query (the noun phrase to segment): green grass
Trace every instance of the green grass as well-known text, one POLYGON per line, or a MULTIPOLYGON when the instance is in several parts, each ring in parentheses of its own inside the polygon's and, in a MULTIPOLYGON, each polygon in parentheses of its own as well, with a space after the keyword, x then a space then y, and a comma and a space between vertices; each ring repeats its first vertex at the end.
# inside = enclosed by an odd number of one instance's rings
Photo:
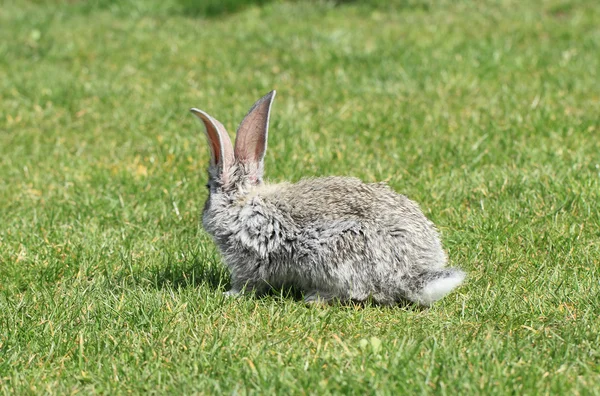
POLYGON ((192 18, 206 11, 183 12, 190 1, 107 2, 4 2, 0 8, 0 387, 3 394, 162 393, 422 394, 600 394, 600 6, 594 1, 372 1, 368 2, 269 2, 261 7, 245 4, 213 19, 192 18), (224 299, 228 276, 213 245, 199 224, 209 154, 200 127, 187 110, 199 106, 221 120, 232 131, 255 99, 275 87, 279 91, 273 110, 267 166, 267 178, 278 181, 320 175, 355 175, 367 181, 383 180, 417 201, 440 229, 451 263, 469 272, 467 284, 430 309, 334 306, 314 309, 287 297, 224 299))

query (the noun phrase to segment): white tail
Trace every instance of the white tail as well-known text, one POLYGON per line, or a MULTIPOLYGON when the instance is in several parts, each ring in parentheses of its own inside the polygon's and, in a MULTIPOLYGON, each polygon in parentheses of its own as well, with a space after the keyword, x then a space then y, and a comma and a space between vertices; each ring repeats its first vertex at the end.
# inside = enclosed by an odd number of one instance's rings
MULTIPOLYGON (((452 269, 450 270, 446 270, 440 271, 440 277, 434 277, 430 280, 427 281, 418 293, 419 303, 428 306, 445 296, 462 283, 465 278, 465 272, 458 270, 452 269)), ((430 273, 426 273, 426 277, 430 278, 432 274, 430 273)))

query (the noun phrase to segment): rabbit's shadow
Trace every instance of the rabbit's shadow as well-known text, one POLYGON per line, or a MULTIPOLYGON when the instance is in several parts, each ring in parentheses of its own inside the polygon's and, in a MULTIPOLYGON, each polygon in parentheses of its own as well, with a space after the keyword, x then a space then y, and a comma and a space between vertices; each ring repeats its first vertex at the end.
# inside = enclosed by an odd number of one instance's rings
MULTIPOLYGON (((156 287, 160 289, 167 287, 176 289, 181 288, 187 288, 208 287, 216 293, 222 293, 230 288, 230 274, 223 265, 211 261, 205 262, 194 260, 185 266, 179 265, 168 265, 162 268, 155 270, 153 276, 156 287)), ((250 292, 237 297, 261 300, 278 299, 302 303, 307 306, 324 308, 336 306, 341 308, 358 309, 378 308, 383 309, 399 309, 411 311, 421 311, 425 308, 406 300, 402 300, 393 305, 382 305, 369 298, 365 301, 349 300, 339 300, 335 299, 327 302, 305 302, 305 293, 300 289, 294 287, 272 288, 264 293, 258 294, 250 292)))

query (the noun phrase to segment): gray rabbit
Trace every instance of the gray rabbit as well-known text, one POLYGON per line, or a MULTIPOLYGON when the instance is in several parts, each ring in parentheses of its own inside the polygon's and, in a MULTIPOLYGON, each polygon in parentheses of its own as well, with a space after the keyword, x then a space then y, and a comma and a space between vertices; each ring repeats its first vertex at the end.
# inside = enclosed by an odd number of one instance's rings
POLYGON ((394 304, 407 300, 426 306, 440 299, 461 283, 466 275, 456 268, 445 268, 446 258, 435 226, 423 214, 416 203, 392 190, 384 183, 365 183, 352 177, 328 177, 302 180, 296 183, 267 184, 263 180, 264 157, 266 152, 270 111, 276 91, 272 91, 256 102, 239 126, 234 147, 223 125, 206 113, 195 108, 190 110, 203 122, 211 153, 208 184, 209 196, 203 211, 203 227, 214 239, 231 273, 232 288, 225 294, 232 295, 251 291, 261 294, 272 288, 294 287, 303 292, 306 302, 363 301, 370 298, 381 304, 394 304))

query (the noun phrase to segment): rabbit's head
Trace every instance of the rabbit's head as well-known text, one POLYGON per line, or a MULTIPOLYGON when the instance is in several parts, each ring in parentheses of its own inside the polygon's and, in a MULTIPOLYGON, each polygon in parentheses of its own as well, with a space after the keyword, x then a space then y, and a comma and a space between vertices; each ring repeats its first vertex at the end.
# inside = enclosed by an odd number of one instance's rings
POLYGON ((201 120, 205 128, 205 132, 211 153, 211 158, 208 172, 209 174, 208 187, 211 195, 216 194, 230 195, 247 191, 251 187, 262 183, 264 164, 264 158, 266 153, 270 110, 276 91, 271 91, 254 104, 239 126, 236 134, 235 147, 233 146, 226 130, 220 122, 202 110, 192 108, 191 112, 201 120))

